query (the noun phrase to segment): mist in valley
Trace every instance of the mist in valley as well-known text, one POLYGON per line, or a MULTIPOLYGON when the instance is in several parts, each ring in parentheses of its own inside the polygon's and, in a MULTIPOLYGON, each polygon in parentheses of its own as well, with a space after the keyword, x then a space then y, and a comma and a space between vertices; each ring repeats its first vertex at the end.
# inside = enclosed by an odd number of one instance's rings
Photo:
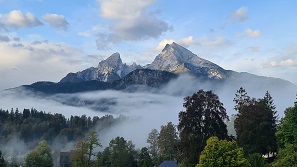
MULTIPOLYGON (((295 89, 284 87, 280 85, 255 85, 252 83, 226 83, 215 84, 207 81, 201 81, 189 75, 181 75, 181 76, 158 89, 157 88, 135 87, 121 91, 109 90, 88 92, 69 94, 64 94, 46 95, 34 93, 27 90, 18 91, 10 90, 1 92, 0 101, 0 107, 5 110, 10 110, 12 108, 17 108, 21 111, 32 108, 49 113, 59 113, 68 118, 72 115, 84 115, 92 117, 95 116, 113 115, 115 117, 124 116, 128 118, 125 121, 100 131, 99 136, 99 140, 103 146, 101 150, 107 146, 110 140, 119 136, 123 137, 127 140, 131 140, 135 144, 136 148, 147 146, 146 140, 151 130, 154 129, 160 130, 160 126, 171 122, 175 125, 178 125, 178 113, 183 110, 183 98, 191 95, 200 89, 211 90, 219 96, 220 100, 224 105, 229 116, 237 112, 233 110, 234 104, 233 99, 236 92, 241 86, 245 88, 250 97, 262 98, 267 90, 268 90, 273 98, 280 118, 284 115, 285 108, 292 106, 295 100, 295 89)), ((8 154, 14 154, 23 157, 33 146, 27 145, 21 140, 17 136, 7 143, 0 143, 1 151, 8 154)), ((72 150, 75 143, 69 143, 66 145, 60 145, 57 138, 51 146, 57 153, 60 151, 68 151, 72 150)))

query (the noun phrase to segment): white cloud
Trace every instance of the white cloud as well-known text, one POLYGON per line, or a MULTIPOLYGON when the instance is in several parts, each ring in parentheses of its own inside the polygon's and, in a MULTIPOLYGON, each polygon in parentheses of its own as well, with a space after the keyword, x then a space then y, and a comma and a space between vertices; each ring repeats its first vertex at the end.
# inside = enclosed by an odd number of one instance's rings
POLYGON ((290 44, 289 46, 285 48, 277 55, 271 58, 267 62, 263 63, 263 67, 269 68, 272 67, 297 67, 297 43, 293 43, 295 44, 290 44))
POLYGON ((114 24, 110 25, 109 29, 110 33, 100 35, 97 42, 98 49, 110 48, 109 44, 110 45, 123 41, 137 41, 152 38, 157 38, 165 32, 172 29, 166 22, 157 18, 156 14, 148 12, 147 9, 149 6, 155 2, 155 0, 144 0, 140 1, 128 0, 96 0, 100 4, 102 17, 113 20, 114 24))
POLYGON ((165 44, 170 44, 174 42, 178 43, 178 44, 183 46, 187 48, 188 47, 191 45, 198 43, 192 38, 194 37, 190 36, 179 40, 175 40, 171 39, 172 40, 165 39, 160 42, 159 43, 157 47, 155 49, 156 51, 160 51, 167 45, 165 44))
POLYGON ((256 38, 261 36, 261 32, 262 31, 258 30, 247 29, 245 32, 248 37, 252 38, 256 38))
POLYGON ((101 6, 101 10, 103 17, 110 19, 128 20, 132 20, 139 17, 147 7, 155 2, 155 0, 143 0, 139 1, 131 0, 96 0, 99 2, 101 6))
POLYGON ((14 28, 18 29, 19 28, 26 28, 38 26, 42 25, 42 23, 32 14, 28 12, 27 13, 23 13, 19 10, 14 10, 6 14, 0 14, 0 24, 2 24, 6 27, 14 28))
POLYGON ((65 17, 63 15, 51 14, 44 14, 46 15, 42 16, 42 19, 49 24, 54 27, 58 29, 61 29, 65 31, 68 29, 69 24, 65 17))
POLYGON ((247 8, 246 7, 242 7, 234 11, 229 15, 229 19, 233 20, 231 21, 236 21, 241 22, 246 21, 248 18, 247 8))
POLYGON ((46 41, 32 42, 15 43, 12 41, 8 43, 0 43, 0 55, 1 59, 0 64, 0 79, 1 81, 0 90, 7 88, 19 86, 25 84, 29 84, 34 82, 43 80, 50 81, 58 81, 68 73, 71 72, 76 72, 86 68, 92 66, 92 65, 86 63, 84 59, 84 53, 78 49, 65 45, 58 44, 52 43, 46 41))
POLYGON ((285 59, 287 60, 275 61, 270 61, 264 64, 263 63, 264 67, 297 67, 297 61, 292 59, 285 59))

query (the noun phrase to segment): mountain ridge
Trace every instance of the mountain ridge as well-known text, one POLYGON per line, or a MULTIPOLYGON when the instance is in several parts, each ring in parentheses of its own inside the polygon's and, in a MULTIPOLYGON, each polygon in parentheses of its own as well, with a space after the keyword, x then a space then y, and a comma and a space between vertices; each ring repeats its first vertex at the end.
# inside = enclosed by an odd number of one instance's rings
POLYGON ((25 85, 24 87, 41 91, 42 92, 50 93, 50 89, 55 93, 70 93, 83 91, 104 90, 109 89, 122 90, 134 85, 142 85, 150 87, 159 87, 159 86, 167 83, 173 79, 178 77, 180 74, 187 73, 202 81, 211 81, 211 84, 222 83, 226 83, 238 86, 244 85, 247 83, 252 83, 257 86, 267 88, 274 85, 279 85, 282 87, 297 87, 297 86, 290 82, 282 79, 269 77, 257 76, 257 75, 244 72, 238 72, 224 69, 218 65, 207 60, 199 57, 187 49, 173 42, 172 44, 167 44, 159 55, 157 55, 152 63, 143 67, 134 63, 130 65, 123 63, 119 53, 117 52, 113 54, 103 61, 99 62, 98 67, 91 67, 75 73, 69 73, 57 83, 52 83, 40 82, 39 84, 25 85))

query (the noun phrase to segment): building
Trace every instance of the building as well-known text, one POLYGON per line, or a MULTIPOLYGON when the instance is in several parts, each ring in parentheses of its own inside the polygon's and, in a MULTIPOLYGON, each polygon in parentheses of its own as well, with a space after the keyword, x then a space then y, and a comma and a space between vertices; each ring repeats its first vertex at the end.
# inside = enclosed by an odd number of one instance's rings
POLYGON ((161 163, 158 167, 177 167, 177 165, 176 161, 165 161, 161 163))
POLYGON ((60 152, 60 162, 59 160, 60 167, 71 167, 71 154, 72 156, 73 152, 60 152))

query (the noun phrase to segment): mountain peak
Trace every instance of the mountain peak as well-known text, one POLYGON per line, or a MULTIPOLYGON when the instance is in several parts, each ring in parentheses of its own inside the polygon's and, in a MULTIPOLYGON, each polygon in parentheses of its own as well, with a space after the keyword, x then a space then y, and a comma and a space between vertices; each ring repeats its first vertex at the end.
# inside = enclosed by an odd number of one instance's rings
POLYGON ((201 58, 184 47, 174 42, 171 44, 167 44, 162 51, 154 60, 151 64, 147 65, 147 68, 151 69, 167 71, 176 73, 189 71, 194 74, 198 76, 202 76, 219 78, 223 78, 225 77, 224 70, 219 66, 207 60, 201 58))
POLYGON ((174 42, 171 44, 166 44, 163 50, 162 51, 162 52, 167 51, 171 49, 180 50, 186 50, 190 52, 190 51, 185 48, 182 46, 174 42))
POLYGON ((114 53, 105 60, 101 61, 98 66, 98 68, 103 67, 101 66, 106 66, 114 68, 123 64, 121 58, 120 59, 120 55, 117 51, 116 53, 114 53))
POLYGON ((153 69, 169 71, 174 71, 181 65, 185 63, 193 63, 194 59, 201 59, 196 55, 192 53, 192 52, 185 48, 181 46, 174 42, 171 44, 167 44, 162 51, 162 54, 161 52, 149 66, 148 64, 148 68, 153 69))

